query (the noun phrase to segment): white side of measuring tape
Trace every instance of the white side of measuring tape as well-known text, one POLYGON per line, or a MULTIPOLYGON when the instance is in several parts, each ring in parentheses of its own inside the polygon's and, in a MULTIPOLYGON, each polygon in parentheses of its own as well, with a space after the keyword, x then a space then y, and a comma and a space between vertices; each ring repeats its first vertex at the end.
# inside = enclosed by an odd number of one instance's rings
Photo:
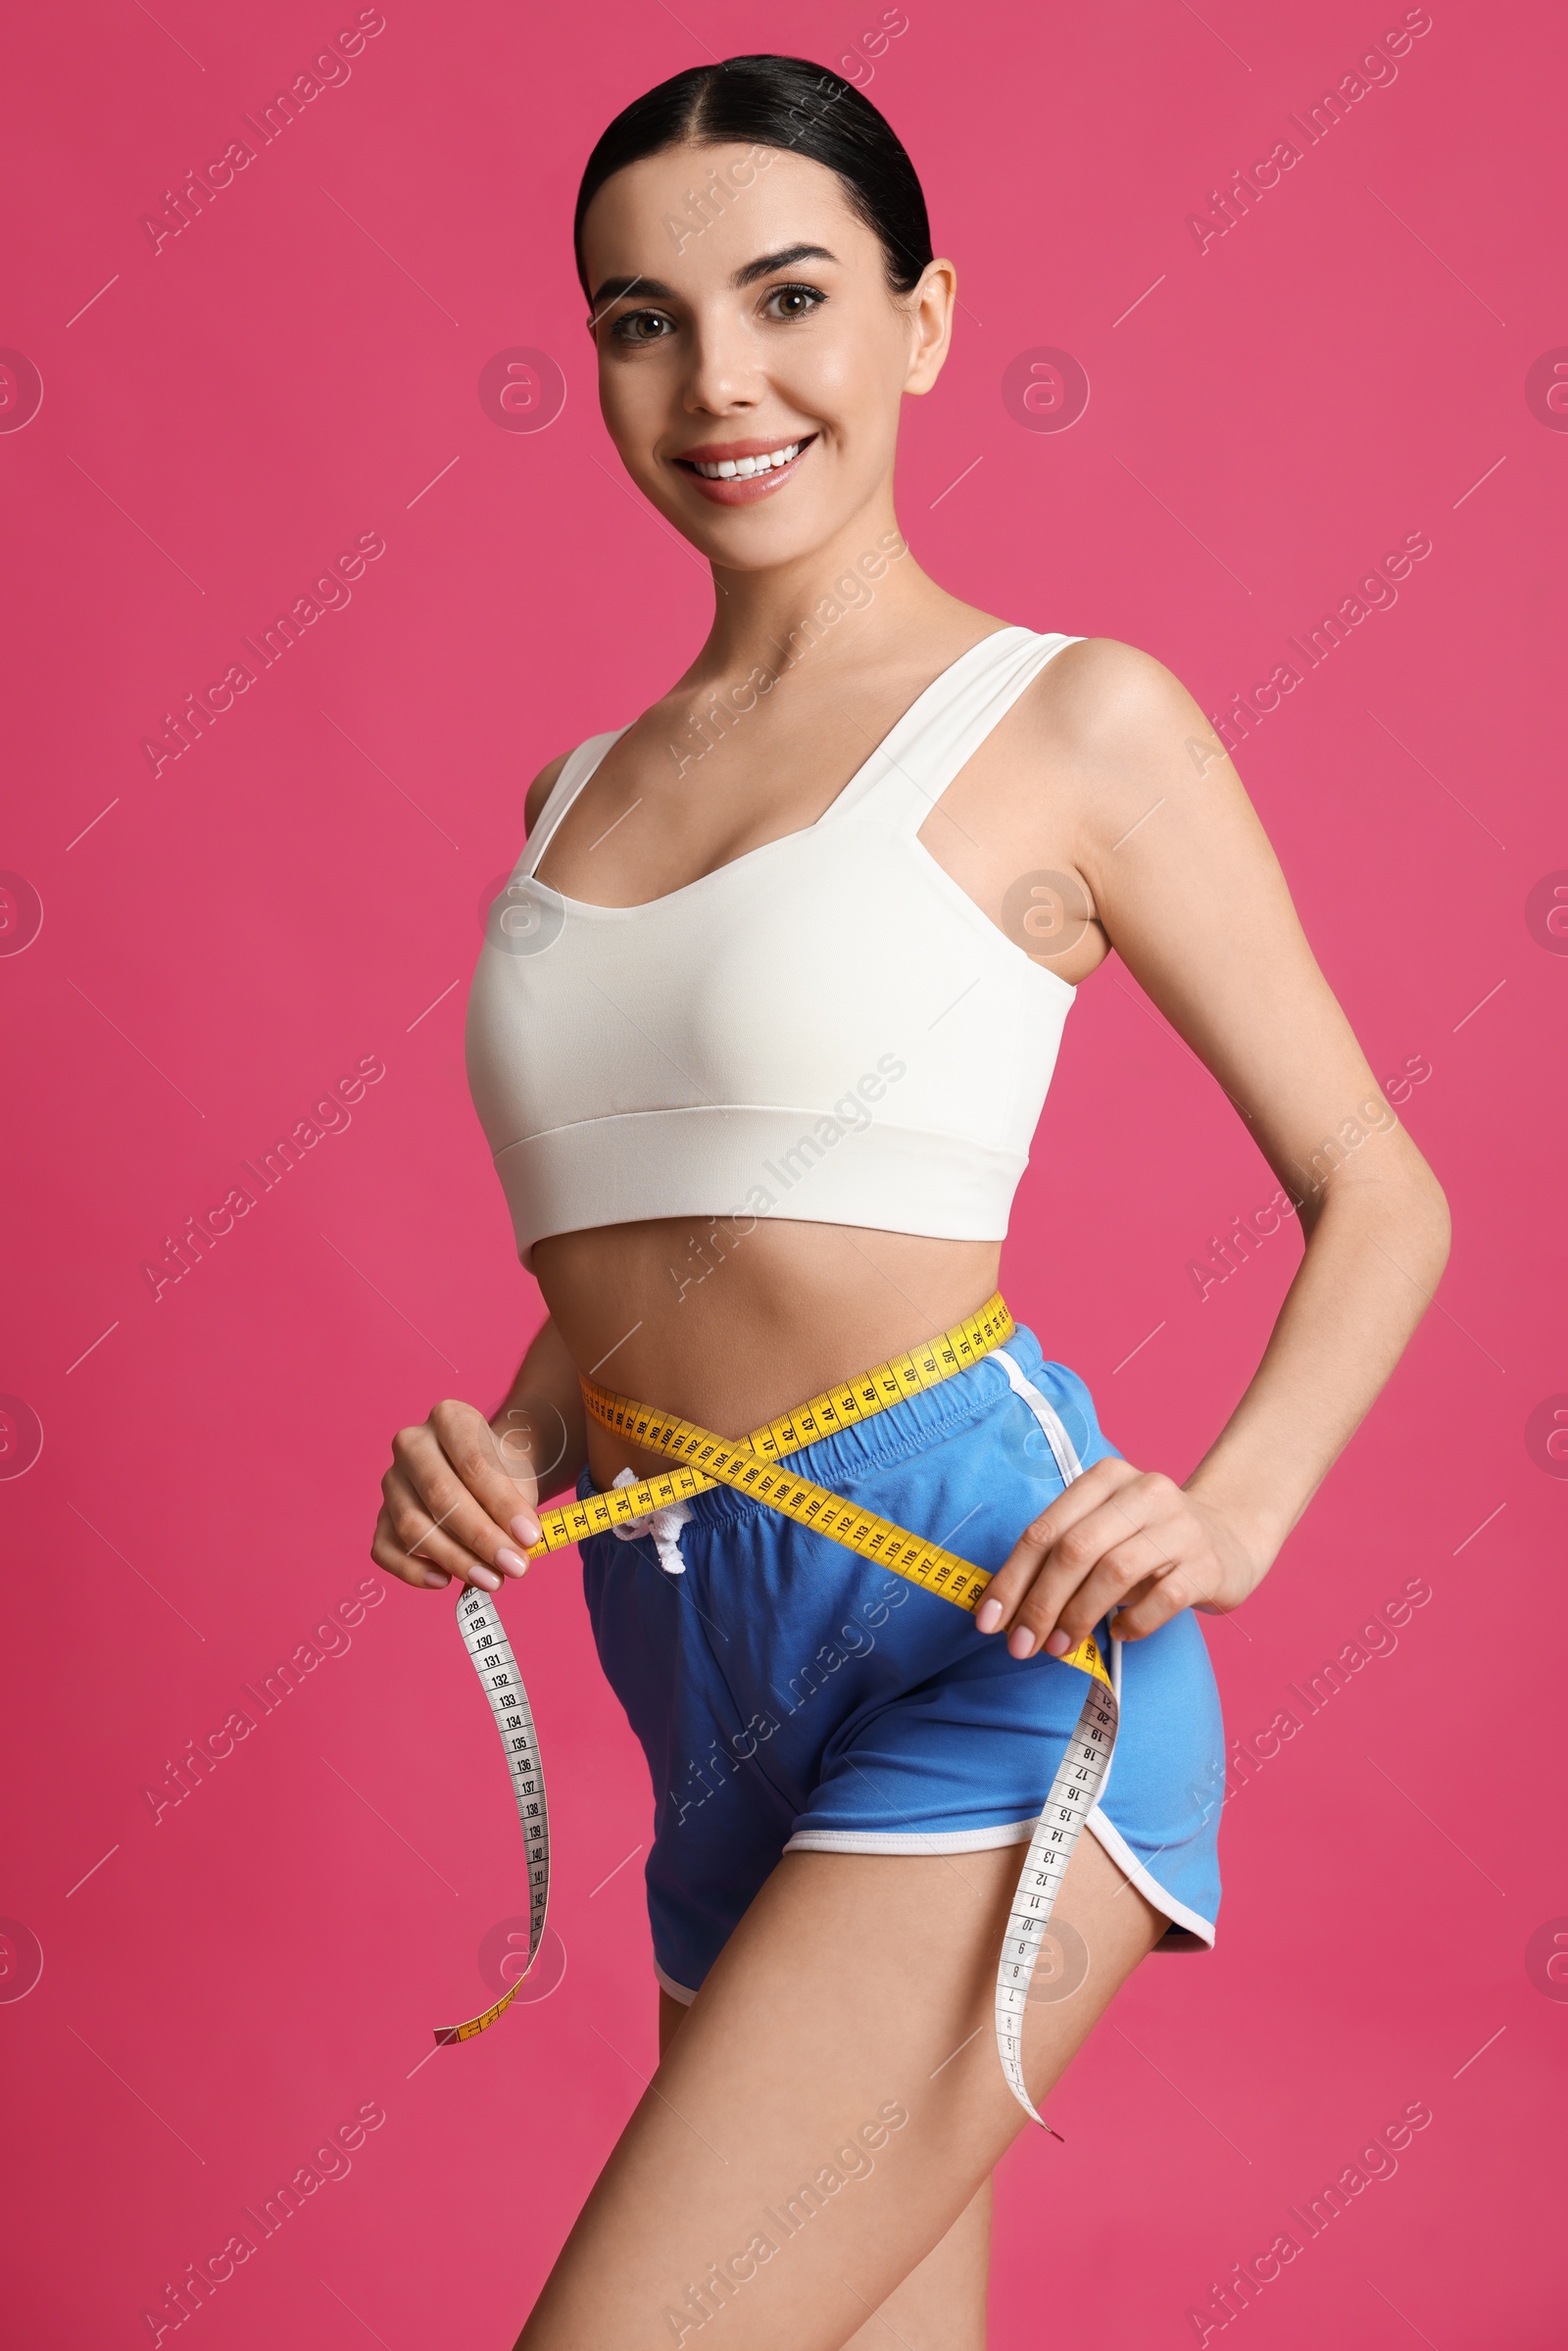
MULTIPOLYGON (((1102 1792, 1108 1772, 1119 1720, 1117 1695, 1094 1678, 1041 1815, 1034 1826, 1026 1859, 1014 1891, 997 1978, 995 2018, 997 2044, 1004 2072, 1014 2096, 1033 2120, 1048 2129, 1029 2096, 1022 2066, 1022 2033, 1030 1986, 1042 1944, 1071 1856, 1088 1816, 1102 1792)), ((1061 1421, 1049 1400, 1027 1379, 1004 1347, 993 1350, 1016 1396, 1029 1406, 1047 1439, 1065 1487, 1081 1475, 1084 1467, 1061 1421)))
MULTIPOLYGON (((488 1592, 468 1586, 458 1600, 457 1619, 467 1652, 486 1693, 505 1751, 525 1846, 529 1896, 529 1935, 527 1962, 501 2003, 505 2005, 536 1960, 544 1934, 550 1889, 550 1844, 548 1809, 538 1738, 527 1693, 509 1640, 488 1592)), ((436 2034, 437 2041, 460 2037, 461 2028, 450 2028, 436 2034)))
POLYGON ((1099 1796, 1110 1761, 1118 1721, 1117 1700, 1098 1680, 1093 1680, 1043 1812, 1033 1829, 1026 1860, 1014 1892, 998 1971, 996 1997, 996 2037, 1004 2072, 1014 2096, 1033 2120, 1047 2127, 1029 2096, 1022 2067, 1022 2032, 1031 1980, 1060 1886, 1083 1825, 1099 1796))

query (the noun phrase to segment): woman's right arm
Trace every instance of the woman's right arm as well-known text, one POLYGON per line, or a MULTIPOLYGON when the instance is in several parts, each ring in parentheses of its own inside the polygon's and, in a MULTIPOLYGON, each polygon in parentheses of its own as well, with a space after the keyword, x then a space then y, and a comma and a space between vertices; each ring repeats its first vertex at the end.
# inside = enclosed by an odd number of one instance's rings
MULTIPOLYGON (((552 1321, 548 1318, 529 1347, 506 1396, 489 1421, 471 1404, 449 1398, 435 1405, 424 1424, 400 1430, 393 1441, 393 1463, 382 1482, 383 1500, 370 1552, 377 1566, 416 1587, 444 1590, 454 1576, 491 1591, 527 1570, 520 1549, 538 1539, 537 1501, 573 1484, 586 1460, 585 1421, 577 1373, 552 1321)), ((524 830, 531 836, 569 755, 561 755, 535 775, 524 800, 524 830)))
POLYGON ((488 1421, 473 1405, 451 1398, 435 1404, 424 1424, 400 1430, 393 1440, 393 1462, 382 1482, 383 1501, 370 1547, 377 1566, 416 1587, 443 1590, 454 1577, 490 1591, 526 1572, 525 1547, 539 1538, 538 1500, 572 1487, 586 1459, 586 1424, 577 1371, 553 1322, 547 1320, 533 1340, 503 1401, 488 1421))
MULTIPOLYGON (((537 1500, 573 1484, 586 1459, 585 1424, 577 1374, 552 1322, 548 1318, 531 1344, 502 1404, 488 1422, 475 1406, 450 1398, 434 1406, 424 1424, 397 1432, 370 1556, 380 1568, 416 1587, 443 1590, 454 1577, 497 1591, 504 1575, 520 1576, 527 1568, 518 1548, 538 1540, 537 1500)), ((524 828, 530 837, 569 755, 561 755, 535 776, 524 799, 524 828)))

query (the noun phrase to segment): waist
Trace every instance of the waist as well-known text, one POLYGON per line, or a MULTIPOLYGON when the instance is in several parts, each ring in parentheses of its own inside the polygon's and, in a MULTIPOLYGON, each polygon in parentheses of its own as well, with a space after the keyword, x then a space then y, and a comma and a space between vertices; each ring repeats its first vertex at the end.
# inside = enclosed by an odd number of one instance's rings
MULTIPOLYGON (((653 1220, 553 1236, 535 1249, 534 1267, 554 1322, 579 1373, 727 1436, 738 1437, 799 1402, 951 1327, 981 1305, 996 1288, 1000 1245, 743 1217, 653 1220)), ((645 1474, 668 1464, 590 1421, 589 1467, 596 1484, 607 1485, 623 1466, 645 1474)))
MULTIPOLYGON (((1006 1535, 991 1544, 991 1571, 1007 1555, 1019 1527, 1060 1488, 1049 1446, 1031 1419, 1015 1420, 1016 1396, 999 1357, 1003 1352, 1050 1399, 1085 1463, 1111 1449, 1101 1433, 1089 1390, 1070 1368, 1047 1360, 1036 1332, 1017 1324, 1000 1348, 924 1393, 906 1396, 858 1424, 831 1432, 786 1458, 803 1475, 850 1500, 862 1496, 892 1470, 920 1461, 929 1467, 944 1445, 970 1439, 983 1424, 1000 1421, 1009 1430, 1004 1462, 990 1465, 987 1508, 999 1507, 1006 1535), (1019 1510, 1020 1483, 1032 1488, 1019 1510)), ((767 1503, 721 1484, 696 1495, 689 1503, 691 1534, 725 1531, 748 1521, 772 1519, 767 1503)), ((949 1537, 956 1553, 978 1557, 982 1531, 961 1509, 937 1525, 928 1525, 921 1505, 911 1498, 900 1503, 905 1523, 919 1519, 919 1532, 949 1537)), ((575 1485, 579 1500, 600 1492, 590 1470, 575 1485)), ((852 1577, 865 1572, 853 1549, 845 1548, 843 1563, 852 1577)))

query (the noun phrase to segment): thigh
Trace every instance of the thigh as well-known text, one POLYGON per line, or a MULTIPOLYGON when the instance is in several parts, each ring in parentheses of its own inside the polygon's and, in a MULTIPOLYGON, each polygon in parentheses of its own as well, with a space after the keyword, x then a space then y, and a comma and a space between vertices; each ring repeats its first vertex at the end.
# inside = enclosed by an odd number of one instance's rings
MULTIPOLYGON (((846 2342, 843 2351, 886 2351, 890 2335, 907 2351, 985 2351, 993 2186, 989 2176, 942 2237, 846 2342)), ((660 2051, 662 2060, 689 2008, 661 1989, 659 1996, 660 2051)))
POLYGON ((843 2351, 891 2351, 900 2344, 907 2351, 986 2351, 992 2188, 989 2178, 940 2240, 844 2344, 843 2351))
MULTIPOLYGON (((737 2304, 747 2351, 841 2351, 968 2209, 1025 2120, 1003 2081, 991 2024, 998 1953, 1024 1846, 952 1855, 786 1854, 751 1907, 693 2003, 584 2209, 517 2343, 521 2351, 629 2351, 695 2341, 710 2320, 737 2304)), ((1087 1835, 1073 1855, 1058 1906, 1089 1947, 1090 1974, 1072 1998, 1030 2005, 1025 2032, 1025 2072, 1038 2106, 1121 1983, 1158 1938, 1166 1924, 1087 1835)))

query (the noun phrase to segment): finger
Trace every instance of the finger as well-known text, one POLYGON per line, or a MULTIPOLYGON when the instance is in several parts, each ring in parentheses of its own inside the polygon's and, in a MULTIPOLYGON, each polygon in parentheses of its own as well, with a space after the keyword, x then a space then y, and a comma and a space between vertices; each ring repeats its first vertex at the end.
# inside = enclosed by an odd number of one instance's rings
POLYGON ((537 1499, 541 1479, 549 1475, 565 1451, 566 1432, 562 1413, 542 1398, 523 1397, 503 1412, 498 1433, 472 1406, 449 1400, 434 1406, 429 1421, 450 1463, 491 1520, 511 1538, 528 1544, 538 1540, 537 1499))
POLYGON ((1194 1536, 1183 1491, 1164 1473, 1134 1471, 1117 1481, 1099 1507, 1062 1535, 1017 1611, 1007 1644, 1014 1655, 1026 1655, 1043 1645, 1051 1655, 1064 1655, 1085 1639, 1108 1609, 1120 1605, 1143 1579, 1158 1572, 1186 1554, 1194 1536))
MULTIPOLYGON (((514 1577, 525 1573, 527 1562, 516 1547, 518 1540, 506 1522, 498 1523, 474 1494, 467 1480, 482 1466, 482 1450, 470 1432, 448 1416, 444 1424, 460 1458, 455 1464, 437 1431, 435 1412, 428 1424, 399 1431, 393 1442, 393 1475, 400 1475, 433 1522, 466 1551, 514 1577)), ((513 1514, 521 1517, 520 1500, 510 1481, 505 1481, 513 1514)), ((488 1482, 493 1500, 500 1497, 501 1485, 491 1459, 488 1482)), ((488 1429, 471 1407, 460 1407, 462 1411, 489 1437, 488 1429)), ((531 1535, 526 1540, 537 1540, 537 1519, 530 1516, 531 1535)))
POLYGON ((1118 1640, 1129 1641, 1145 1639, 1186 1609, 1200 1605, 1203 1596, 1200 1581, 1191 1568, 1179 1564, 1131 1596, 1128 1605, 1116 1616, 1113 1629, 1118 1640))
MULTIPOLYGON (((988 1634, 1011 1625, 1018 1608, 1054 1548, 1091 1517, 1118 1488, 1140 1474, 1120 1458, 1106 1457, 1074 1481, 1023 1531, 1004 1566, 994 1575, 975 1617, 978 1631, 988 1634)), ((1085 1569, 1091 1562, 1095 1552, 1085 1559, 1085 1569)))
MULTIPOLYGON (((1136 1543, 1152 1520, 1175 1518, 1176 1488, 1158 1473, 1142 1473, 1118 1462, 1119 1477, 1100 1480, 1097 1502, 1061 1532, 1014 1606, 1006 1642, 1011 1653, 1022 1658, 1047 1645, 1051 1654, 1064 1655, 1140 1578, 1169 1560, 1170 1544, 1156 1542, 1124 1554, 1080 1602, 1073 1597, 1122 1543, 1136 1543), (1070 1601, 1073 1613, 1059 1626, 1070 1601)), ((1062 1502, 1089 1487, 1093 1472, 1067 1490, 1062 1502)), ((1051 1520, 1059 1503, 1026 1534, 1032 1537, 1051 1520)))
POLYGON ((1139 1530, 1124 1542, 1106 1544, 1107 1523, 1098 1515, 1057 1544, 1016 1610, 1006 1639, 1010 1653, 1021 1658, 1041 1651, 1054 1656, 1065 1655, 1093 1631, 1096 1624, 1145 1578, 1168 1563, 1168 1555, 1139 1530))
POLYGON ((371 1560, 383 1571, 416 1588, 445 1589, 452 1580, 448 1572, 410 1552, 396 1537, 387 1508, 383 1505, 377 1519, 370 1548, 371 1560))
POLYGON ((1139 1637, 1134 1634, 1126 1634, 1124 1629, 1131 1611, 1152 1593, 1170 1571, 1162 1569, 1146 1577, 1136 1584, 1115 1611, 1111 1619, 1111 1630, 1116 1640, 1139 1637))
MULTIPOLYGON (((1144 1528, 1110 1546, 1061 1602, 1053 1626, 1037 1625, 1029 1620, 1039 1644, 1053 1654, 1065 1654, 1094 1633, 1094 1627, 1113 1611, 1118 1611, 1145 1583, 1167 1576, 1179 1562, 1158 1529, 1144 1528)), ((1028 1617, 1028 1603, 1020 1619, 1028 1617)))
POLYGON ((430 1512, 422 1495, 395 1469, 383 1479, 384 1515, 389 1520, 392 1542, 410 1560, 422 1560, 452 1576, 489 1591, 500 1590, 504 1575, 463 1543, 430 1512))

